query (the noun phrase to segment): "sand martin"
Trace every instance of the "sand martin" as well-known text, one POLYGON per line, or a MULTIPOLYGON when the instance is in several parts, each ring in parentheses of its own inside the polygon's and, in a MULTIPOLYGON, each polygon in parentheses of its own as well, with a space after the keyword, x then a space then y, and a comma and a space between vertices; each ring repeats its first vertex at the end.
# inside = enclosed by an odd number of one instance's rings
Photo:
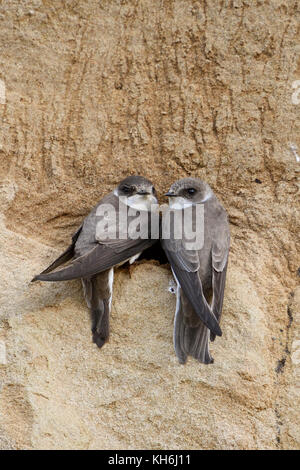
MULTIPOLYGON (((230 241, 230 235, 227 214, 208 184, 197 178, 185 178, 174 183, 166 195, 169 199, 169 207, 166 212, 173 212, 174 225, 182 223, 182 235, 180 239, 176 238, 171 232, 169 239, 162 239, 161 243, 171 266, 173 274, 177 284, 177 299, 174 326, 174 343, 175 351, 180 363, 185 363, 189 354, 202 363, 208 364, 213 362, 208 346, 209 334, 212 341, 222 334, 219 324, 223 303, 226 274, 230 241), (192 221, 192 227, 196 227, 195 208, 202 209, 203 217, 202 223, 203 241, 201 248, 191 249, 185 229, 184 213, 190 209, 192 221)), ((168 217, 163 217, 163 233, 164 231, 164 224, 168 217)))
POLYGON ((93 341, 100 349, 108 339, 109 335, 109 316, 111 307, 114 271, 114 267, 119 266, 128 261, 132 263, 138 258, 143 251, 153 245, 157 240, 151 238, 151 209, 157 202, 154 186, 150 181, 140 176, 129 176, 120 183, 116 189, 104 197, 84 220, 82 224, 73 236, 71 245, 45 270, 40 274, 34 277, 32 281, 60 281, 81 278, 86 301, 91 313, 91 317, 93 341), (55 269, 68 262, 68 264, 58 270, 55 269))

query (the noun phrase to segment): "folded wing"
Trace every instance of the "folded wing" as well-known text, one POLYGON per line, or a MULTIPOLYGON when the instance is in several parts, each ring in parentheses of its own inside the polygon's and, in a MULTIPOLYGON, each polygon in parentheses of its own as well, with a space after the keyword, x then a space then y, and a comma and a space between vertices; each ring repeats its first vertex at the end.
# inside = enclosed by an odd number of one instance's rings
POLYGON ((134 244, 130 241, 122 240, 123 250, 119 252, 114 251, 109 247, 103 244, 95 244, 93 248, 83 255, 77 258, 64 268, 50 273, 42 274, 35 276, 34 281, 38 280, 47 281, 57 281, 70 280, 80 278, 88 278, 126 261, 133 256, 151 246, 156 241, 148 240, 135 240, 134 244))
POLYGON ((166 239, 162 241, 162 246, 170 263, 174 274, 185 295, 201 320, 211 331, 215 335, 221 336, 222 334, 219 324, 213 312, 207 302, 204 295, 200 278, 198 272, 200 266, 199 261, 198 252, 194 250, 186 250, 182 241, 182 240, 166 239))
MULTIPOLYGON (((108 204, 115 209, 116 214, 118 214, 119 206, 118 198, 111 192, 109 195, 105 196, 84 221, 82 225, 73 236, 72 243, 62 255, 44 271, 38 275, 34 277, 33 281, 41 280, 44 281, 59 281, 91 277, 124 262, 153 245, 158 240, 150 240, 151 227, 146 222, 151 220, 150 214, 147 213, 143 219, 145 223, 142 229, 142 237, 135 239, 129 237, 127 231, 128 224, 117 224, 118 230, 113 238, 107 238, 99 236, 97 229, 99 218, 97 212, 101 204, 108 204), (72 259, 69 264, 59 270, 53 271, 56 268, 72 259)), ((127 221, 129 223, 135 216, 130 216, 127 221)))
MULTIPOLYGON (((223 305, 228 259, 230 244, 230 235, 226 212, 225 214, 225 210, 215 226, 214 230, 212 248, 212 287, 213 291, 212 310, 218 321, 220 321, 223 305)), ((215 335, 211 332, 211 340, 215 340, 215 335)))

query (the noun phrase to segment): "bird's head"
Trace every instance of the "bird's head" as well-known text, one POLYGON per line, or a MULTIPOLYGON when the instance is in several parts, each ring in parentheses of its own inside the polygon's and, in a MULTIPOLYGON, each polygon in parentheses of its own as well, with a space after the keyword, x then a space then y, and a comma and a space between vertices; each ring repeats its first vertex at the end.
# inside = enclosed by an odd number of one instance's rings
POLYGON ((156 193, 155 189, 151 181, 141 176, 129 176, 120 182, 115 192, 116 196, 124 198, 125 202, 129 206, 139 210, 149 210, 152 204, 157 204, 156 193))
POLYGON ((209 185, 203 181, 197 178, 184 178, 173 183, 169 190, 165 195, 169 197, 169 206, 174 209, 182 209, 189 206, 200 203, 203 203, 209 199, 210 199, 213 193, 209 185))

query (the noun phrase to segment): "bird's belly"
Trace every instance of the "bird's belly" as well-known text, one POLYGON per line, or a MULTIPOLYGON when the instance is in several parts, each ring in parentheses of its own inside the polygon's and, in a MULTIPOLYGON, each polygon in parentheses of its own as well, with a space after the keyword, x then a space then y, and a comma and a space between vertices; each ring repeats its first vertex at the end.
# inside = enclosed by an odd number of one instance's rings
POLYGON ((123 265, 128 262, 130 263, 128 264, 133 264, 139 257, 142 254, 140 253, 139 253, 135 255, 130 258, 127 259, 123 261, 117 265, 115 266, 118 267, 119 267, 123 265))

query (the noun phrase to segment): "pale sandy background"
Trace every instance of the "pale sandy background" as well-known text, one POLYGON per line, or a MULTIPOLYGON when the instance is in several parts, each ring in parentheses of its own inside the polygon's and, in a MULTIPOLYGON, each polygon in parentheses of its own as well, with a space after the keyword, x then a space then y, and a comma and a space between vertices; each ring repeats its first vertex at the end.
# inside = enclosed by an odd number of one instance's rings
POLYGON ((297 0, 165 1, 27 1, 0 1, 0 78, 5 86, 5 103, 0 104, 0 195, 1 213, 0 244, 1 276, 0 383, 0 447, 5 449, 128 448, 258 449, 299 448, 300 304, 297 245, 299 230, 297 181, 300 167, 289 146, 300 146, 300 104, 292 104, 293 82, 300 79, 300 8, 297 0), (232 244, 222 326, 224 335, 213 344, 214 366, 200 365, 191 359, 185 367, 178 364, 173 351, 172 332, 175 297, 167 290, 171 276, 167 267, 155 262, 140 262, 130 272, 126 268, 117 272, 112 313, 110 343, 100 351, 91 342, 88 316, 79 281, 56 284, 28 284, 33 275, 45 268, 68 242, 71 234, 96 201, 128 174, 140 173, 154 180, 161 195, 175 179, 189 175, 202 177, 209 182, 227 209, 231 220, 232 244))

